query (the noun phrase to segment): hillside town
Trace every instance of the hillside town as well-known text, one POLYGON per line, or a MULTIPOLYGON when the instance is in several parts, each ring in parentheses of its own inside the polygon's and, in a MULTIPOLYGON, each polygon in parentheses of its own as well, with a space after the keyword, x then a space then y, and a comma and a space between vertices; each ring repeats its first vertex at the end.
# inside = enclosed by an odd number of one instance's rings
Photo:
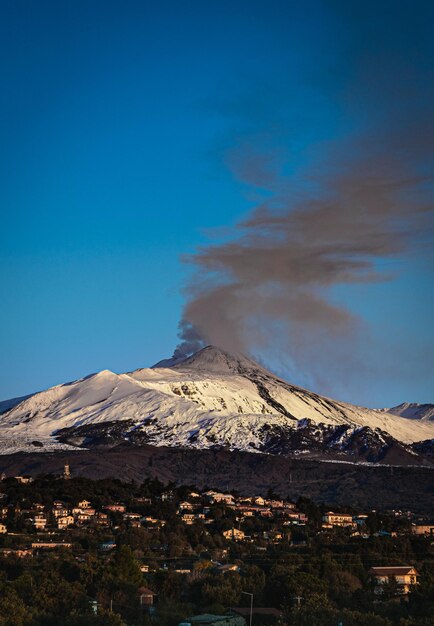
POLYGON ((238 626, 268 624, 336 624, 336 616, 346 616, 349 624, 430 625, 426 593, 434 588, 434 521, 406 511, 366 511, 350 507, 332 510, 325 504, 316 504, 301 496, 296 503, 272 492, 250 495, 162 483, 148 478, 142 485, 114 480, 93 480, 71 477, 70 466, 65 466, 63 475, 32 478, 25 476, 3 477, 0 486, 0 560, 4 577, 0 602, 0 624, 50 624, 42 609, 41 621, 26 621, 26 583, 38 587, 39 576, 59 576, 58 585, 81 585, 81 609, 72 622, 61 616, 63 598, 53 615, 61 624, 214 624, 238 626), (330 613, 330 621, 314 621, 321 605, 330 613), (1 621, 13 597, 14 621, 1 621), (412 605, 425 607, 414 622, 412 605), (14 614, 22 605, 22 618, 14 614))

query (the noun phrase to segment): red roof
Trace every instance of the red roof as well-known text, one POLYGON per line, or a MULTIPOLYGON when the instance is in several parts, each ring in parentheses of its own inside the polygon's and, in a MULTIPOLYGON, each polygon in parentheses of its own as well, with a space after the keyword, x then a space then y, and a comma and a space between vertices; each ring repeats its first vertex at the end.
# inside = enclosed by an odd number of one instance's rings
POLYGON ((386 566, 384 567, 372 567, 370 571, 373 574, 377 576, 398 576, 407 575, 413 572, 417 575, 418 573, 413 566, 386 566))
POLYGON ((153 591, 148 588, 142 587, 141 586, 138 590, 139 594, 142 595, 150 595, 154 596, 156 595, 153 591))

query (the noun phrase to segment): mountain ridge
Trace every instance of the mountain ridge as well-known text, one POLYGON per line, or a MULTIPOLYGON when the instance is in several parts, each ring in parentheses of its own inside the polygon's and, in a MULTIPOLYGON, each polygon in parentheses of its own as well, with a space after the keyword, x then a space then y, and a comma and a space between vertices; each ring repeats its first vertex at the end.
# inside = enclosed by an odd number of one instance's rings
POLYGON ((161 367, 162 360, 150 368, 143 368, 121 374, 105 370, 72 382, 58 385, 28 397, 0 415, 0 454, 26 449, 38 442, 38 450, 57 450, 89 445, 108 445, 126 441, 143 444, 210 448, 220 446, 230 449, 275 454, 336 453, 374 462, 384 459, 392 447, 410 462, 418 462, 418 454, 410 447, 414 443, 434 439, 434 423, 424 420, 412 420, 377 409, 369 409, 330 399, 284 381, 244 355, 234 355, 210 345, 191 356, 178 360, 169 367, 161 367), (346 430, 346 443, 336 447, 334 435, 339 433, 339 428, 346 430), (301 429, 311 449, 299 445, 301 429), (369 446, 377 452, 369 456, 369 446))

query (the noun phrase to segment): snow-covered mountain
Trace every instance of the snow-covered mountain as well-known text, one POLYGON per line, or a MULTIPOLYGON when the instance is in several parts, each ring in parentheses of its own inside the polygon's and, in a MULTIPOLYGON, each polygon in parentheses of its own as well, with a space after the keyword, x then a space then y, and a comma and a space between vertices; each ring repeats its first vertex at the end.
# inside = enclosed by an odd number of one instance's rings
POLYGON ((54 387, 5 405, 7 409, 0 417, 0 451, 4 453, 20 450, 43 450, 69 447, 114 444, 127 440, 133 443, 200 448, 224 446, 234 450, 261 451, 277 454, 304 453, 314 450, 345 451, 371 461, 369 450, 377 450, 376 457, 381 459, 393 443, 405 455, 415 455, 409 443, 434 438, 434 422, 422 420, 414 421, 380 410, 373 410, 329 399, 281 380, 253 361, 241 355, 232 355, 210 345, 189 358, 177 362, 163 361, 152 367, 121 374, 105 370, 79 380, 54 387))
POLYGON ((428 421, 434 421, 434 404, 425 404, 411 403, 405 402, 395 407, 388 409, 384 410, 388 412, 409 419, 428 421))

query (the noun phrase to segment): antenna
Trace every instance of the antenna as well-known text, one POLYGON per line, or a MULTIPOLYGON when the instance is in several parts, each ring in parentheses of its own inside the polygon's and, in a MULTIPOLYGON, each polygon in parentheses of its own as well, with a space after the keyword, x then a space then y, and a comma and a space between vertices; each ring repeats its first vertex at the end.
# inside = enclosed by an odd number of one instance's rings
POLYGON ((297 603, 297 608, 300 609, 301 600, 303 600, 303 597, 302 597, 298 595, 294 597, 293 596, 293 601, 294 599, 297 603))

